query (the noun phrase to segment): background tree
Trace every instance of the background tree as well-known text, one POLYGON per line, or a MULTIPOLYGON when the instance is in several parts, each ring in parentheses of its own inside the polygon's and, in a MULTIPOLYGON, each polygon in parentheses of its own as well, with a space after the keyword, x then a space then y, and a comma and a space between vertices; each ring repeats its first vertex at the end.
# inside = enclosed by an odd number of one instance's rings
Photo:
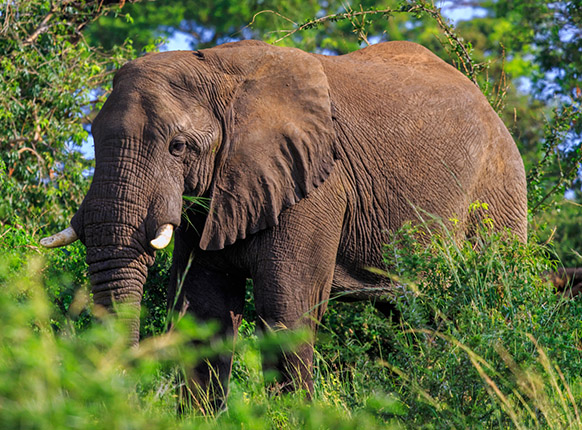
POLYGON ((91 46, 83 35, 84 27, 107 12, 100 1, 53 0, 49 1, 22 0, 16 2, 6 1, 0 7, 0 140, 0 225, 21 223, 31 227, 45 226, 53 230, 67 223, 85 193, 88 181, 86 177, 91 164, 79 151, 79 147, 89 136, 83 125, 89 121, 87 114, 100 106, 104 100, 95 89, 106 89, 110 84, 110 72, 135 54, 131 46, 122 44, 105 51, 91 46))

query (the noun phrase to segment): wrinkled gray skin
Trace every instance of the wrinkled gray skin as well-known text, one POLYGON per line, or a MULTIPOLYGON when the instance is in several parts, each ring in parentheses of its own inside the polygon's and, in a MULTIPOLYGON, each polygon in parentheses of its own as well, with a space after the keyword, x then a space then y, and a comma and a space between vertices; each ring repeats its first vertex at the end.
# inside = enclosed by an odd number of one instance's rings
MULTIPOLYGON (((450 66, 419 45, 403 42, 381 43, 344 56, 328 57, 247 40, 196 52, 169 52, 149 55, 126 64, 115 76, 113 91, 93 124, 96 158, 94 178, 86 198, 70 224, 85 245, 95 303, 108 306, 114 301, 139 306, 148 265, 155 259, 150 243, 161 224, 170 223, 177 227, 169 298, 202 320, 218 320, 223 336, 235 333, 242 312, 246 277, 254 279, 254 301, 261 325, 292 328, 305 325, 315 330, 331 294, 346 293, 349 299, 375 298, 381 306, 391 287, 387 281, 370 273, 366 267, 382 267, 382 245, 390 232, 426 213, 459 220, 461 235, 470 235, 476 222, 468 213, 468 205, 476 200, 487 202, 496 228, 510 228, 521 240, 526 241, 526 185, 522 159, 506 128, 475 85, 450 66), (208 215, 189 213, 182 217, 182 195, 210 196, 211 204, 208 215), (184 273, 190 254, 194 258, 179 297, 175 297, 178 277, 184 273)), ((281 355, 276 363, 283 388, 297 382, 311 392, 312 344, 306 344, 293 354, 281 355)), ((220 381, 215 381, 204 364, 189 374, 204 389, 219 389, 228 381, 232 357, 224 356, 212 363, 220 381)), ((132 343, 138 342, 138 318, 126 311, 132 343)))

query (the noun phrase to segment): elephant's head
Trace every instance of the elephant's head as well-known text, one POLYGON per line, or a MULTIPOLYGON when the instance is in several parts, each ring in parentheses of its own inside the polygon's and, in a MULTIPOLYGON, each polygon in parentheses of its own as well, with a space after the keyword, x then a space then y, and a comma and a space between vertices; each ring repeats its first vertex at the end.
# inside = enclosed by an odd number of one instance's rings
MULTIPOLYGON (((70 237, 63 239, 58 235, 43 241, 50 246, 62 245, 77 237, 87 246, 87 258, 95 303, 108 306, 113 302, 133 304, 138 310, 148 266, 153 263, 154 249, 168 245, 171 229, 181 223, 182 194, 209 196, 212 203, 198 244, 202 249, 218 250, 263 229, 276 225, 280 212, 302 198, 327 177, 333 165, 333 132, 328 82, 319 59, 299 50, 273 47, 259 42, 242 42, 196 52, 171 52, 148 55, 125 65, 115 76, 113 90, 93 124, 96 166, 91 187, 80 208, 71 221, 70 237)), ((139 320, 136 315, 129 315, 132 343, 137 342, 139 320)))

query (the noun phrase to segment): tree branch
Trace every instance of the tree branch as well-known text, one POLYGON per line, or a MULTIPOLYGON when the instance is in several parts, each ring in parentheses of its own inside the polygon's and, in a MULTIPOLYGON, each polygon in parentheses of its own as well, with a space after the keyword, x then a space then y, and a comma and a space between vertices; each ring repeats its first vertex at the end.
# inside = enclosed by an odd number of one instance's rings
MULTIPOLYGON (((72 4, 79 10, 81 7, 86 8, 98 4, 100 9, 103 5, 108 6, 118 4, 121 9, 125 4, 127 0, 96 0, 92 2, 87 3, 82 6, 74 4, 75 0, 63 0, 52 5, 50 10, 33 33, 28 36, 23 42, 23 46, 28 46, 34 43, 39 36, 44 33, 50 28, 48 24, 60 8, 72 4)), ((87 20, 79 24, 77 28, 77 33, 79 33, 82 28, 91 20, 87 20)), ((128 0, 131 4, 140 0, 128 0)))
POLYGON ((48 23, 52 18, 56 10, 52 9, 45 17, 35 31, 24 40, 23 45, 26 46, 30 45, 43 33, 47 31, 49 27, 48 23))
MULTIPOLYGON (((395 12, 399 12, 399 10, 390 9, 376 10, 368 10, 356 12, 350 11, 342 13, 332 14, 312 20, 306 22, 300 26, 292 30, 288 30, 286 35, 276 40, 274 43, 277 43, 287 38, 300 31, 313 28, 327 21, 335 21, 345 19, 351 20, 357 17, 363 17, 367 15, 375 15, 379 14, 386 15, 391 14, 395 12)), ((256 16, 262 13, 273 13, 284 18, 295 25, 298 25, 291 20, 273 11, 266 10, 255 14, 249 26, 254 22, 256 16)), ((419 10, 419 6, 413 6, 409 11, 419 10)))
POLYGON ((310 20, 300 25, 272 10, 264 10, 254 15, 251 22, 247 27, 251 26, 255 22, 255 18, 262 13, 271 13, 283 18, 293 24, 296 28, 289 30, 281 30, 287 34, 275 40, 275 44, 301 31, 316 27, 322 23, 330 21, 349 20, 354 27, 360 38, 369 45, 370 44, 367 39, 363 29, 365 22, 364 18, 367 16, 379 15, 389 16, 395 13, 406 13, 413 14, 423 13, 427 14, 436 21, 438 25, 445 35, 458 58, 465 73, 474 84, 478 86, 476 77, 479 70, 474 64, 470 54, 464 44, 455 33, 451 25, 447 24, 444 20, 439 10, 425 1, 417 0, 416 4, 403 6, 398 9, 393 9, 389 8, 378 10, 366 10, 354 11, 350 9, 345 12, 327 15, 316 19, 310 20), (360 24, 355 20, 360 16, 362 20, 360 24))

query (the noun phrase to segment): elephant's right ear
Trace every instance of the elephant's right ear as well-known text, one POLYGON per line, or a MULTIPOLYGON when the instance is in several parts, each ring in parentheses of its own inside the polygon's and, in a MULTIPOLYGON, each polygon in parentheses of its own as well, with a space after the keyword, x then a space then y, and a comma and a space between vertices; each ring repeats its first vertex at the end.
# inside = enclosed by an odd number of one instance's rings
POLYGON ((248 70, 231 103, 225 132, 226 141, 216 167, 211 192, 211 205, 200 243, 201 249, 218 250, 260 230, 277 225, 280 213, 306 196, 326 179, 334 164, 333 144, 335 137, 332 121, 328 82, 321 63, 315 56, 296 49, 276 47, 264 44, 253 43, 232 45, 221 49, 231 61, 240 56, 238 70, 248 70), (246 65, 241 67, 240 62, 250 62, 253 66, 246 65))

